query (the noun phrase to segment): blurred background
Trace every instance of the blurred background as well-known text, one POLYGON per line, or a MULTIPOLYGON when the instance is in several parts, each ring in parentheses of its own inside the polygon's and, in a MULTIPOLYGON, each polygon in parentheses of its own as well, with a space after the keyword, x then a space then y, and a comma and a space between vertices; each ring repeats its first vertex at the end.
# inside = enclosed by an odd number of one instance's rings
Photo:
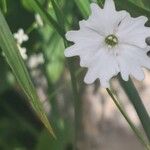
MULTIPOLYGON (((45 112, 46 112, 58 139, 54 140, 45 129, 37 117, 29 104, 27 99, 21 90, 5 59, 2 50, 0 56, 0 150, 73 150, 74 143, 77 143, 78 150, 143 150, 143 148, 130 129, 128 125, 120 113, 115 106, 113 102, 104 89, 99 88, 99 84, 97 83, 88 86, 83 84, 83 79, 86 69, 81 69, 79 65, 79 57, 72 58, 76 68, 76 75, 81 93, 80 110, 78 114, 80 118, 80 122, 78 127, 78 131, 74 131, 74 104, 69 71, 64 55, 64 49, 63 41, 55 31, 41 19, 40 15, 33 12, 31 8, 27 5, 26 0, 7 0, 7 12, 5 13, 5 17, 15 38, 22 56, 27 66, 33 81, 36 87, 37 92, 42 102, 45 112), (24 42, 18 42, 18 38, 22 38, 24 42), (76 142, 74 140, 75 134, 77 134, 76 142)), ((56 0, 63 12, 65 20, 67 20, 65 25, 67 28, 78 29, 78 22, 84 18, 87 18, 86 13, 77 5, 76 0, 56 0)), ((133 108, 130 104, 118 81, 114 78, 111 85, 114 90, 114 92, 124 105, 124 106, 132 120, 142 130, 139 120, 133 108)), ((150 73, 146 71, 146 79, 142 82, 134 81, 137 87, 147 109, 150 113, 150 105, 149 101, 150 93, 150 73)), ((132 16, 136 16, 142 13, 146 13, 145 9, 140 8, 132 3, 125 3, 121 0, 117 1, 117 8, 120 9, 124 8, 131 12, 132 16)), ((50 0, 39 0, 45 9, 55 18, 54 12, 50 0)), ((1 2, 0 7, 3 8, 1 2)))

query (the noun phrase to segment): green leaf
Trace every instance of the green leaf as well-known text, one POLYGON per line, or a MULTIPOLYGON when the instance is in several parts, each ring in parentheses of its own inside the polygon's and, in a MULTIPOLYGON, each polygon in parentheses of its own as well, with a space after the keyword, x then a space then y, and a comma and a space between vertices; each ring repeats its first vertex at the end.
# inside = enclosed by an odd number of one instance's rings
POLYGON ((53 43, 52 41, 51 43, 47 50, 47 59, 48 57, 47 72, 49 77, 52 82, 55 83, 59 80, 62 74, 64 67, 64 52, 61 50, 65 48, 64 47, 63 40, 59 38, 57 34, 56 38, 52 39, 53 43), (48 50, 49 48, 49 52, 48 50))
POLYGON ((0 6, 3 12, 6 13, 7 13, 7 1, 5 0, 1 0, 0 2, 0 6))
POLYGON ((50 137, 47 133, 48 132, 42 131, 41 133, 38 140, 38 143, 35 149, 38 150, 64 150, 68 148, 66 147, 72 147, 71 145, 73 141, 72 140, 72 129, 73 131, 72 127, 68 121, 60 120, 59 120, 54 124, 56 124, 55 129, 56 127, 56 133, 58 140, 55 140, 50 137))
POLYGON ((145 10, 150 12, 150 1, 148 0, 128 0, 135 5, 138 5, 136 6, 140 7, 145 10))
POLYGON ((55 11, 56 16, 58 21, 60 24, 60 25, 64 27, 64 16, 63 18, 62 14, 63 14, 55 2, 55 0, 51 0, 52 5, 55 11), (60 14, 61 14, 61 15, 60 15, 60 14))
POLYGON ((22 4, 24 7, 25 8, 29 11, 33 11, 33 10, 29 4, 28 4, 27 0, 21 0, 22 4))
POLYGON ((116 8, 119 10, 125 10, 129 12, 133 17, 137 17, 143 15, 148 17, 149 19, 150 17, 150 12, 146 10, 141 7, 140 7, 137 5, 136 5, 129 0, 123 1, 125 0, 115 0, 116 4, 116 8))
POLYGON ((106 90, 110 96, 117 107, 123 116, 124 117, 131 128, 140 141, 142 145, 143 144, 147 150, 149 150, 150 146, 149 148, 149 144, 141 132, 132 121, 124 109, 123 105, 116 99, 118 98, 115 98, 115 97, 111 91, 111 90, 107 88, 106 90))
POLYGON ((50 125, 48 120, 45 114, 40 101, 38 97, 35 89, 33 85, 29 75, 26 67, 19 52, 18 48, 11 32, 7 23, 6 22, 4 17, 0 10, 0 46, 2 49, 5 55, 6 59, 12 70, 14 74, 22 89, 28 98, 33 108, 36 112, 39 117, 45 126, 52 135, 55 136, 50 125))
POLYGON ((89 16, 90 12, 90 4, 89 0, 74 0, 80 11, 84 18, 87 18, 89 16))
POLYGON ((140 96, 139 95, 139 94, 134 85, 131 79, 128 80, 130 81, 125 82, 127 81, 122 80, 121 76, 119 79, 120 83, 128 97, 130 101, 133 105, 136 111, 141 122, 143 127, 148 139, 149 139, 149 143, 150 141, 150 117, 142 101, 140 96))
POLYGON ((61 26, 61 24, 60 26, 48 12, 47 14, 47 11, 43 9, 42 5, 36 0, 26 0, 26 2, 27 2, 29 6, 31 6, 33 10, 37 13, 39 13, 43 20, 44 20, 58 32, 58 34, 64 38, 65 38, 65 32, 61 26))
POLYGON ((40 29, 40 35, 43 40, 42 39, 42 44, 41 49, 43 50, 45 58, 45 63, 46 71, 45 69, 48 78, 52 83, 56 83, 60 78, 62 74, 64 67, 64 53, 63 48, 64 50, 64 44, 62 38, 47 25, 44 26, 44 27, 40 29))

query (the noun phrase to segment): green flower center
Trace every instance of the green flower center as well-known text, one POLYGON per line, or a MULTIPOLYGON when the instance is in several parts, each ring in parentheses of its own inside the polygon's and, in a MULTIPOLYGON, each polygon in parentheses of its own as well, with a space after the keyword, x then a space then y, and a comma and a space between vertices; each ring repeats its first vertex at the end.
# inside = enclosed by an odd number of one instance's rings
POLYGON ((105 43, 109 46, 113 47, 117 45, 118 43, 118 39, 115 35, 111 34, 112 35, 108 35, 105 39, 105 43))

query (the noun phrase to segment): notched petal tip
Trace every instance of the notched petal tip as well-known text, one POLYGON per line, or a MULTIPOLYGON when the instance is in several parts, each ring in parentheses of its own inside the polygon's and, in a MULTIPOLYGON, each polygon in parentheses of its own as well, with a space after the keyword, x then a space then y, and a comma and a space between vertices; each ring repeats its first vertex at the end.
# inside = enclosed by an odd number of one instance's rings
POLYGON ((129 79, 129 75, 121 73, 121 77, 124 81, 128 81, 129 79))
POLYGON ((87 84, 92 84, 93 82, 87 79, 85 75, 84 82, 87 84))
POLYGON ((137 17, 142 21, 143 21, 144 25, 148 20, 149 19, 145 16, 139 16, 141 17, 137 17))
POLYGON ((90 5, 92 12, 94 11, 95 13, 95 10, 99 10, 100 11, 101 10, 100 6, 96 3, 91 3, 90 5))
POLYGON ((71 57, 75 56, 75 46, 73 45, 65 49, 64 53, 65 57, 71 57))
POLYGON ((115 5, 115 4, 114 0, 105 0, 104 9, 111 10, 115 11, 116 10, 115 5))
POLYGON ((101 87, 105 88, 109 88, 110 86, 109 81, 100 79, 100 83, 101 87))
POLYGON ((135 74, 132 74, 132 76, 136 79, 140 81, 143 81, 145 79, 145 75, 143 71, 140 72, 135 74))
POLYGON ((81 29, 85 28, 86 24, 86 20, 81 20, 80 22, 79 20, 79 25, 80 29, 81 29))
POLYGON ((71 41, 72 35, 72 31, 68 31, 65 35, 65 36, 68 41, 71 41))
POLYGON ((84 81, 86 84, 90 84, 94 83, 95 79, 93 79, 88 75, 86 75, 84 79, 84 81))
POLYGON ((96 3, 92 2, 90 5, 91 9, 95 9, 96 8, 100 6, 96 3))

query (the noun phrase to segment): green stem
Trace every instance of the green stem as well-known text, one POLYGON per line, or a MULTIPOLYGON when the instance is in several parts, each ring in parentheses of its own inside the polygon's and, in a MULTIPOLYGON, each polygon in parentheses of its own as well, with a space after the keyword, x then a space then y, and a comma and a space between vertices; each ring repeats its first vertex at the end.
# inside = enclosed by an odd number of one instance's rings
POLYGON ((2 4, 3 12, 6 13, 7 13, 7 4, 6 0, 2 0, 2 4))
POLYGON ((135 134, 143 145, 144 145, 147 150, 150 150, 150 147, 146 141, 145 143, 145 140, 141 132, 138 130, 130 119, 126 112, 125 112, 123 108, 116 98, 114 96, 110 90, 111 89, 106 88, 108 89, 106 89, 108 93, 117 107, 128 123, 131 128, 134 132, 135 134))
POLYGON ((126 82, 124 81, 120 78, 119 80, 121 85, 123 88, 129 99, 133 105, 138 115, 143 127, 149 141, 150 143, 150 118, 148 113, 139 95, 139 94, 136 89, 131 79, 128 79, 130 80, 126 82))
MULTIPOLYGON (((74 69, 75 67, 72 59, 71 58, 67 58, 67 62, 70 73, 72 86, 73 93, 74 105, 74 118, 75 116, 74 120, 75 124, 74 134, 75 138, 74 136, 74 143, 73 141, 74 148, 72 149, 77 150, 77 149, 76 145, 77 147, 78 136, 78 132, 80 128, 81 120, 81 111, 80 98, 78 90, 77 81, 75 74, 75 69, 74 69)), ((65 47, 67 47, 70 45, 64 40, 65 47)))
POLYGON ((29 34, 36 28, 36 24, 37 23, 33 22, 30 27, 26 30, 26 33, 29 34))
MULTIPOLYGON (((78 136, 78 130, 80 126, 81 120, 81 114, 80 97, 78 91, 77 81, 76 79, 75 72, 75 68, 73 60, 69 58, 67 58, 67 61, 71 77, 72 87, 73 91, 74 105, 75 109, 74 107, 75 113, 74 111, 75 115, 75 130, 74 134, 75 132, 74 145, 74 149, 76 149, 76 143, 78 136)), ((59 24, 61 24, 61 25, 63 29, 61 29, 65 32, 64 33, 66 32, 64 25, 64 17, 60 9, 57 4, 56 4, 54 0, 51 0, 56 16, 59 24)), ((69 45, 70 44, 66 41, 65 37, 65 33, 63 37, 62 35, 62 37, 64 41, 64 45, 66 49, 69 45)))

